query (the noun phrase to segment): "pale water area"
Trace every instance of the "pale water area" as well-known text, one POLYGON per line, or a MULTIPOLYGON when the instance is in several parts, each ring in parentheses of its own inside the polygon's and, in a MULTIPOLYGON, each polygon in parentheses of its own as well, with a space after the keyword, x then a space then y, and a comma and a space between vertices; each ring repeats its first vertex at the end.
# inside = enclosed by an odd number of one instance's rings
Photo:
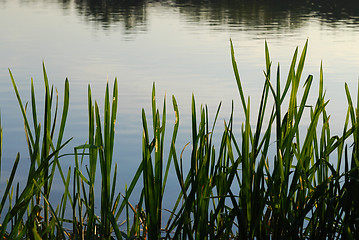
MULTIPOLYGON (((172 110, 171 96, 175 94, 180 110, 179 150, 191 139, 191 95, 195 95, 197 107, 207 103, 212 120, 218 105, 222 100, 222 108, 218 123, 220 130, 224 120, 229 118, 232 99, 235 106, 235 116, 238 136, 243 118, 243 113, 231 64, 229 40, 232 39, 245 94, 251 97, 252 112, 255 117, 264 80, 263 70, 265 69, 264 44, 268 43, 274 71, 279 61, 281 67, 282 81, 286 80, 288 67, 296 46, 301 51, 307 38, 309 42, 307 59, 303 76, 303 84, 308 74, 314 74, 313 98, 308 99, 310 104, 315 104, 321 60, 323 63, 326 97, 331 100, 328 106, 333 134, 341 134, 347 106, 343 83, 347 82, 355 99, 359 72, 359 9, 357 4, 343 1, 338 4, 324 3, 327 1, 282 1, 232 1, 143 1, 35 0, 0 0, 0 104, 3 133, 2 170, 1 179, 2 183, 7 177, 17 152, 21 152, 20 173, 26 173, 28 159, 22 118, 9 76, 8 67, 12 71, 23 99, 30 102, 30 78, 34 79, 39 105, 42 101, 43 93, 42 61, 44 61, 51 84, 58 88, 60 103, 62 102, 64 81, 67 76, 70 82, 70 107, 64 139, 74 138, 62 153, 72 153, 75 146, 85 143, 87 139, 87 85, 91 85, 94 99, 98 100, 102 110, 106 81, 112 87, 113 79, 118 78, 120 96, 115 141, 115 160, 119 166, 119 189, 123 190, 125 183, 129 184, 141 160, 141 140, 142 134, 141 109, 145 108, 149 118, 151 110, 151 89, 154 82, 159 104, 166 94, 168 122, 167 129, 170 135, 175 116, 172 110)), ((62 158, 64 166, 73 165, 73 157, 62 158)), ((167 192, 178 191, 178 183, 175 188, 169 187, 167 192)), ((169 181, 177 182, 175 175, 171 174, 169 181)))

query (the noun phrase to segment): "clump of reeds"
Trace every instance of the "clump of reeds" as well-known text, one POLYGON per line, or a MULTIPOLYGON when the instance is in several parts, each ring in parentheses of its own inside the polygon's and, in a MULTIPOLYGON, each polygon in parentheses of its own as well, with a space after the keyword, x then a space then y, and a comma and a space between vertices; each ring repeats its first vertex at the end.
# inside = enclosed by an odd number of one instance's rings
MULTIPOLYGON (((192 101, 192 136, 186 147, 176 144, 180 117, 176 99, 171 97, 175 118, 171 138, 165 140, 166 120, 166 98, 162 110, 157 109, 155 85, 152 90, 152 130, 142 109, 142 160, 133 179, 124 193, 116 193, 117 177, 117 163, 113 164, 114 135, 118 101, 118 87, 115 79, 111 98, 108 84, 105 93, 104 116, 102 122, 98 102, 93 103, 90 85, 88 89, 88 139, 84 145, 74 147, 74 167, 64 174, 59 161, 60 151, 69 141, 62 141, 65 128, 69 102, 69 82, 65 81, 64 101, 59 130, 55 135, 55 130, 59 101, 49 86, 46 72, 43 66, 45 91, 43 125, 38 120, 33 83, 31 81, 31 118, 27 114, 27 104, 23 104, 10 71, 10 75, 24 121, 30 159, 30 166, 26 186, 20 187, 18 183, 14 191, 13 181, 20 158, 18 154, 1 199, 0 214, 2 221, 0 228, 0 239, 114 239, 344 239, 359 239, 359 168, 359 132, 358 123, 359 93, 356 108, 346 84, 345 88, 348 104, 348 109, 341 136, 331 135, 329 116, 326 110, 328 102, 325 98, 323 71, 320 66, 319 89, 316 101, 311 103, 308 99, 314 79, 310 74, 303 83, 302 76, 307 50, 307 41, 301 53, 296 48, 283 86, 280 74, 280 65, 273 72, 267 42, 265 46, 265 67, 262 93, 255 122, 250 119, 252 107, 250 97, 245 95, 235 59, 234 49, 231 41, 231 52, 232 64, 245 120, 239 130, 233 123, 234 105, 218 142, 213 139, 221 106, 219 104, 214 120, 210 121, 207 106, 196 107, 194 95, 192 101), (164 194, 170 167, 174 167, 180 189, 177 200, 171 209, 163 209, 164 194), (57 170, 64 185, 64 192, 60 204, 54 208, 49 201, 53 179, 57 170), (131 203, 129 199, 136 185, 143 188, 137 203, 131 203), (98 166, 100 170, 101 189, 96 192, 95 185, 98 166), (188 161, 191 165, 187 173, 183 171, 183 161, 188 161), (126 229, 121 231, 120 217, 125 219, 126 229), (304 131, 302 124, 305 117, 310 119, 304 131), (162 219, 163 211, 170 212, 168 219, 162 219), (71 229, 65 228, 64 223, 70 223, 71 229), (70 217, 64 213, 70 208, 70 217), (100 206, 99 211, 95 211, 96 206, 100 206), (269 149, 274 145, 275 151, 269 149)), ((0 164, 2 147, 2 129, 0 120, 0 164)))
POLYGON ((10 239, 19 238, 26 236, 32 238, 40 238, 39 231, 42 238, 60 237, 64 237, 63 220, 60 219, 61 213, 66 206, 62 205, 54 210, 48 200, 50 196, 54 173, 57 168, 63 178, 62 170, 59 161, 59 152, 70 140, 62 142, 65 127, 69 104, 69 83, 67 78, 65 82, 63 108, 57 138, 55 138, 55 127, 57 122, 58 112, 58 99, 57 90, 54 95, 54 88, 49 86, 48 80, 44 64, 43 66, 45 93, 43 124, 38 123, 37 109, 33 82, 31 79, 31 119, 27 115, 27 102, 24 106, 16 85, 12 74, 9 70, 11 79, 21 111, 24 122, 25 134, 28 146, 30 164, 26 186, 20 189, 19 184, 16 185, 15 196, 12 184, 14 177, 20 158, 20 154, 17 155, 1 204, 0 215, 2 211, 6 200, 9 199, 9 208, 4 217, 0 233, 0 239, 6 238, 10 239), (11 224, 10 230, 7 234, 8 224, 11 224))

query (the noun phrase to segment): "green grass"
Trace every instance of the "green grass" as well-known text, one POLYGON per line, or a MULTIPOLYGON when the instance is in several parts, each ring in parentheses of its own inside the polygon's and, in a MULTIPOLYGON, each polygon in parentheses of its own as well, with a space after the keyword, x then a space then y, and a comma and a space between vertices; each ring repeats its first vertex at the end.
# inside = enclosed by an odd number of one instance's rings
MULTIPOLYGON (((119 96, 117 83, 115 79, 111 97, 108 83, 106 88, 104 105, 102 114, 88 87, 88 138, 83 145, 75 146, 73 153, 62 153, 62 149, 71 139, 63 141, 69 102, 69 81, 65 81, 63 108, 59 115, 57 92, 50 85, 43 65, 45 94, 44 109, 41 124, 37 112, 34 84, 31 80, 31 115, 21 98, 11 72, 10 77, 16 94, 23 119, 30 160, 28 178, 25 186, 13 183, 21 154, 16 156, 5 190, 1 192, 0 213, 0 239, 219 239, 359 239, 359 191, 359 130, 358 126, 359 92, 358 88, 356 106, 347 85, 344 86, 348 104, 347 114, 341 135, 332 135, 324 88, 323 70, 321 65, 319 79, 315 80, 312 75, 302 78, 308 43, 304 43, 303 50, 295 49, 286 79, 281 77, 279 64, 273 69, 268 46, 265 42, 265 66, 262 92, 259 105, 253 108, 250 96, 246 96, 235 58, 234 47, 231 40, 231 60, 240 98, 241 112, 246 119, 238 129, 234 123, 234 106, 219 135, 217 133, 217 121, 221 108, 219 103, 214 119, 210 120, 207 106, 197 106, 194 95, 192 99, 191 126, 192 135, 185 146, 178 146, 176 140, 179 133, 180 115, 175 96, 171 97, 175 120, 173 125, 167 126, 167 105, 164 97, 162 110, 157 108, 155 84, 152 89, 151 104, 151 117, 147 119, 146 110, 142 109, 142 160, 132 180, 123 193, 116 191, 116 185, 125 184, 117 174, 117 163, 113 163, 114 136, 119 96), (163 204, 168 175, 172 167, 175 172, 180 189, 177 200, 170 209, 164 209, 163 204), (60 203, 54 207, 49 200, 55 173, 59 173, 64 189, 60 203), (63 154, 74 158, 74 165, 63 171, 59 159, 63 154), (129 202, 136 186, 141 189, 138 201, 129 202), (319 84, 318 93, 311 92, 312 84, 319 84), (191 163, 188 172, 184 171, 183 162, 191 163), (101 181, 101 190, 95 191, 96 181, 101 181), (309 96, 315 95, 317 100, 309 103, 309 96), (172 135, 168 140, 166 132, 170 128, 172 135), (169 218, 163 219, 164 211, 169 212, 169 218), (251 120, 253 109, 258 114, 251 120)), ((0 164, 3 137, 0 118, 0 164)))

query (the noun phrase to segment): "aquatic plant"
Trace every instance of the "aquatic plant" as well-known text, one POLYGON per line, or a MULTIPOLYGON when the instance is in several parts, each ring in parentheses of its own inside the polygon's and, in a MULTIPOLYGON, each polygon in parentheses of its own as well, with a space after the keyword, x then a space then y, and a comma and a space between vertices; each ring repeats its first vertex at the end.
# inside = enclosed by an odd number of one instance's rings
POLYGON ((41 237, 48 238, 57 234, 63 235, 62 224, 64 223, 57 218, 60 208, 54 210, 48 202, 50 195, 55 170, 58 169, 62 177, 63 176, 61 166, 59 163, 59 152, 71 139, 68 140, 64 143, 62 142, 67 116, 69 104, 69 83, 66 78, 65 83, 63 109, 60 124, 56 140, 55 135, 55 128, 57 120, 58 108, 58 96, 56 88, 56 96, 54 96, 54 87, 50 89, 44 63, 43 69, 45 92, 43 122, 42 129, 43 133, 41 136, 41 125, 38 121, 36 101, 33 80, 31 80, 31 100, 32 120, 33 128, 30 126, 31 122, 26 113, 27 107, 27 102, 24 106, 10 69, 9 71, 11 79, 20 108, 24 122, 25 134, 28 146, 30 165, 26 185, 20 193, 19 183, 16 187, 15 199, 13 199, 13 191, 9 191, 11 187, 12 183, 21 154, 17 155, 7 186, 3 196, 2 207, 7 196, 9 199, 9 209, 4 218, 0 234, 0 238, 4 237, 7 224, 12 221, 11 231, 8 235, 10 239, 26 235, 34 237, 38 235, 38 231, 41 229, 41 237), (14 206, 11 205, 12 200, 15 200, 14 206), (56 234, 55 229, 59 229, 56 234), (41 197, 43 200, 41 205, 41 197), (28 216, 25 218, 26 212, 28 216), (52 113, 54 116, 52 120, 52 113))
MULTIPOLYGON (((113 164, 114 136, 119 94, 116 78, 111 98, 108 83, 106 87, 103 119, 97 102, 92 100, 91 87, 88 85, 88 138, 83 145, 74 147, 74 153, 66 153, 75 160, 64 175, 59 159, 61 150, 71 140, 63 141, 69 102, 69 81, 65 80, 64 101, 59 130, 55 135, 58 113, 58 97, 49 86, 47 75, 43 64, 45 94, 43 124, 38 121, 34 84, 31 80, 31 116, 27 116, 27 104, 23 104, 11 71, 10 76, 24 121, 25 136, 28 144, 30 166, 25 186, 14 185, 14 179, 21 155, 16 156, 5 190, 1 192, 0 215, 2 222, 0 226, 0 239, 7 239, 161 239, 357 239, 359 224, 358 186, 359 180, 359 131, 358 122, 359 96, 355 108, 349 88, 345 85, 348 107, 346 118, 341 135, 332 135, 330 129, 330 117, 326 109, 328 102, 325 97, 323 70, 320 65, 319 90, 315 102, 308 101, 314 79, 310 74, 303 83, 302 78, 308 43, 306 42, 301 52, 296 48, 283 86, 280 73, 280 65, 273 71, 268 46, 265 42, 265 69, 263 79, 263 88, 255 120, 251 119, 251 98, 245 94, 235 58, 234 48, 231 40, 231 60, 240 98, 244 121, 239 128, 233 122, 235 110, 233 103, 229 119, 225 121, 219 141, 213 140, 222 103, 218 106, 213 122, 210 121, 207 105, 198 107, 192 95, 191 138, 186 146, 179 146, 176 142, 180 121, 179 109, 174 95, 172 101, 175 119, 171 138, 165 139, 167 113, 165 97, 161 111, 157 108, 155 84, 153 84, 151 100, 151 118, 147 119, 145 109, 142 109, 142 160, 130 184, 122 194, 117 192, 117 163, 113 164), (181 190, 172 209, 163 209, 164 193, 168 185, 167 178, 172 164, 181 190), (59 173, 64 189, 60 204, 54 208, 49 200, 55 171, 59 173), (97 203, 96 179, 98 166, 101 182, 100 203, 97 203), (136 186, 142 189, 138 201, 131 204, 130 198, 136 186), (187 173, 183 171, 183 161, 187 161, 191 164, 187 173), (169 219, 163 219, 163 211, 169 212, 169 219), (303 128, 303 119, 309 119, 309 123, 303 128), (99 205, 99 211, 94 210, 99 205), (125 229, 120 227, 125 223, 125 229)), ((0 118, 0 165, 3 138, 0 118)))

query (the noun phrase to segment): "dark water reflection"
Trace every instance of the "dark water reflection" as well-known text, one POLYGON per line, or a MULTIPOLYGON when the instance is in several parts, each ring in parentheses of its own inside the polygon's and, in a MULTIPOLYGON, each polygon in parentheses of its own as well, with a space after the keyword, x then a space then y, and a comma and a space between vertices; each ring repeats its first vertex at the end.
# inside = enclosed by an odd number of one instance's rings
MULTIPOLYGON (((140 26, 145 26, 148 20, 147 15, 147 9, 149 5, 158 4, 175 8, 182 14, 187 17, 187 21, 200 23, 204 22, 214 26, 219 25, 227 24, 233 27, 243 27, 247 30, 259 28, 263 30, 280 31, 296 29, 306 24, 307 19, 313 17, 326 24, 332 27, 337 27, 339 22, 341 28, 344 24, 351 28, 359 23, 359 1, 334 1, 314 0, 300 1, 288 0, 284 1, 276 0, 243 0, 239 1, 227 0, 181 0, 157 1, 135 0, 75 0, 74 2, 78 15, 83 16, 86 21, 98 23, 104 29, 108 29, 120 23, 124 24, 126 30, 133 30, 140 26)), ((57 1, 62 5, 64 10, 69 10, 72 1, 68 0, 57 1)), ((145 27, 140 30, 146 30, 145 27)))
POLYGON ((107 29, 114 25, 118 22, 123 22, 126 30, 131 30, 139 26, 144 26, 147 20, 146 15, 146 9, 147 2, 139 0, 123 1, 110 0, 106 1, 92 0, 75 0, 75 7, 78 12, 79 16, 84 16, 87 21, 99 23, 105 29, 107 29))

